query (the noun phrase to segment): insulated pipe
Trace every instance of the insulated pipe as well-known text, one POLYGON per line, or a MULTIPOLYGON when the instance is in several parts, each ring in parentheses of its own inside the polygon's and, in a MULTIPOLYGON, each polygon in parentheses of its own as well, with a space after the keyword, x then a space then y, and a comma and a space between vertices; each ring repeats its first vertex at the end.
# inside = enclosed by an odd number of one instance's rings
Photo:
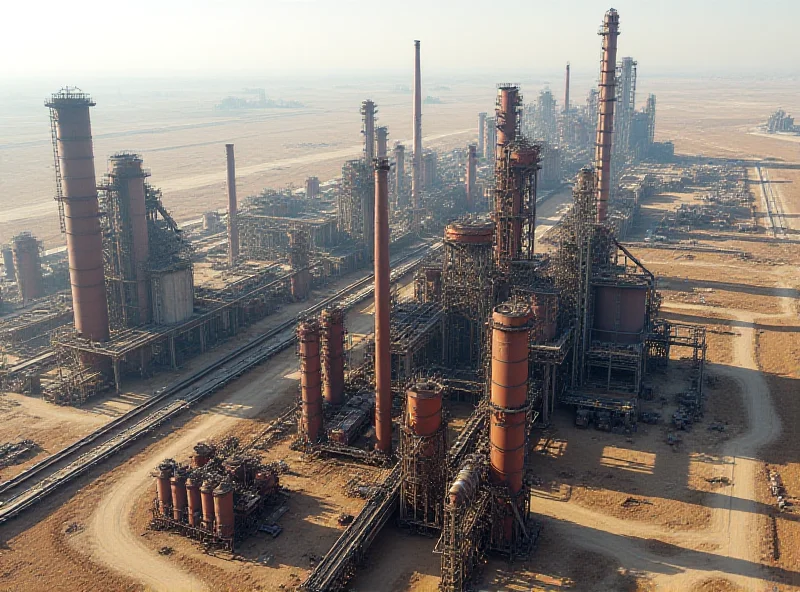
POLYGON ((380 158, 388 158, 388 128, 384 126, 376 127, 376 135, 377 157, 380 158))
POLYGON ((487 115, 485 111, 478 114, 478 143, 477 147, 479 156, 483 158, 487 153, 485 142, 486 137, 485 132, 486 119, 487 115))
POLYGON ((398 205, 404 206, 406 202, 405 187, 404 183, 405 179, 405 146, 401 144, 397 144, 394 149, 395 171, 395 198, 398 205))
POLYGON ((371 163, 375 157, 375 103, 371 100, 364 100, 361 111, 363 118, 364 149, 365 158, 367 163, 371 163))
POLYGON ((613 124, 614 118, 616 62, 617 50, 617 40, 619 33, 619 15, 614 8, 606 12, 603 25, 599 33, 603 38, 603 53, 601 65, 599 92, 599 113, 597 129, 595 163, 598 177, 597 200, 597 223, 603 223, 607 220, 608 202, 610 197, 613 124))
POLYGON ((421 110, 422 106, 421 91, 420 40, 414 40, 415 62, 414 77, 413 130, 412 181, 412 206, 415 211, 415 226, 418 221, 418 211, 421 206, 422 172, 422 138, 421 121, 422 117, 421 110))
POLYGON ((323 374, 323 399, 333 405, 341 405, 344 401, 344 312, 338 307, 322 310, 321 321, 323 352, 322 362, 323 374))
POLYGON ((309 442, 317 442, 322 431, 323 413, 321 382, 320 347, 320 335, 318 323, 314 320, 308 320, 301 323, 297 329, 297 337, 299 344, 299 354, 301 362, 301 400, 302 410, 301 414, 302 430, 309 442))
POLYGON ((472 211, 474 207, 475 197, 475 185, 477 173, 477 160, 476 147, 474 144, 469 146, 468 151, 468 155, 466 175, 466 206, 468 211, 472 211))
POLYGON ((150 320, 150 288, 148 280, 149 238, 147 219, 145 185, 144 180, 147 176, 142 167, 142 160, 138 155, 128 154, 119 154, 111 157, 112 170, 110 174, 121 193, 126 199, 133 243, 132 250, 134 268, 133 272, 136 283, 138 317, 137 324, 147 324, 150 320))
POLYGON ((491 374, 490 477, 494 484, 506 484, 512 496, 521 491, 523 484, 526 432, 526 416, 528 381, 528 354, 531 313, 529 305, 507 303, 495 307, 492 317, 492 351, 491 374))
POLYGON ((391 407, 392 400, 391 385, 390 332, 390 280, 389 247, 388 194, 388 180, 389 164, 387 159, 377 159, 375 167, 375 226, 374 274, 375 326, 375 369, 376 391, 375 426, 376 434, 376 449, 387 454, 392 451, 392 430, 391 407))
POLYGON ((234 144, 226 144, 227 170, 228 213, 228 263, 231 268, 235 263, 239 255, 239 240, 236 186, 235 167, 234 144))
POLYGON ((109 321, 104 274, 103 249, 93 151, 89 107, 96 105, 88 95, 72 89, 65 89, 53 95, 46 106, 50 107, 54 122, 60 181, 63 191, 62 203, 67 244, 75 330, 80 336, 93 341, 106 341, 109 337, 109 321))
POLYGON ((569 111, 570 97, 570 64, 568 61, 566 65, 565 80, 565 88, 564 101, 563 112, 565 113, 569 111))

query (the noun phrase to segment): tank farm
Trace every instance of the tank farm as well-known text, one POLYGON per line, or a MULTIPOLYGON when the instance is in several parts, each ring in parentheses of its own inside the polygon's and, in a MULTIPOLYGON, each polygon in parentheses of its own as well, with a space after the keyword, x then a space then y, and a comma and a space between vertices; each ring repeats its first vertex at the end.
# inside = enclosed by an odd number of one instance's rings
POLYGON ((381 529, 391 521, 414 535, 432 537, 441 562, 441 592, 467 591, 488 556, 515 562, 534 553, 541 528, 531 490, 538 469, 532 451, 532 431, 548 425, 557 406, 621 430, 636 425, 649 371, 668 364, 671 346, 691 348, 691 384, 685 405, 702 410, 705 328, 660 319, 656 279, 623 242, 641 201, 657 189, 651 175, 641 173, 643 160, 669 151, 670 143, 654 143, 655 96, 644 111, 635 111, 636 62, 629 57, 617 62, 619 14, 611 8, 602 19, 599 83, 584 106, 571 105, 567 64, 564 103, 559 109, 549 90, 527 105, 518 83, 497 84, 495 108, 478 113, 474 138, 450 153, 423 148, 422 42, 409 44, 409 67, 413 66, 412 140, 409 151, 379 121, 377 104, 369 98, 352 108, 362 116, 363 156, 345 162, 336 180, 309 177, 301 189, 268 189, 239 201, 237 197, 234 144, 220 145, 220 175, 224 153, 227 207, 190 224, 176 224, 140 153, 114 152, 103 177, 96 179, 90 113, 95 101, 79 89, 65 88, 50 97, 57 207, 66 241, 64 253, 49 254, 29 231, 20 233, 2 252, 6 275, 0 338, 20 352, 19 360, 2 368, 5 388, 38 395, 53 404, 73 405, 182 365, 283 308, 299 305, 301 312, 187 374, 105 429, 101 446, 90 438, 52 458, 62 462, 42 488, 40 466, 2 486, 16 495, 0 507, 0 524, 33 506, 46 495, 283 350, 294 347, 298 357, 296 401, 251 443, 232 438, 198 441, 190 458, 166 458, 152 469, 151 528, 194 539, 206 548, 232 553, 253 533, 281 534, 280 518, 293 494, 282 483, 285 463, 262 461, 259 453, 285 439, 299 457, 381 470, 381 477, 328 552, 316 562, 300 588, 309 592, 345 590, 381 529), (537 206, 567 185, 572 187, 572 203, 557 225, 543 229, 537 221, 537 206), (374 296, 374 331, 361 340, 348 333, 347 320, 356 305, 374 296), (324 298, 318 296, 331 283, 358 272, 354 282, 324 298))

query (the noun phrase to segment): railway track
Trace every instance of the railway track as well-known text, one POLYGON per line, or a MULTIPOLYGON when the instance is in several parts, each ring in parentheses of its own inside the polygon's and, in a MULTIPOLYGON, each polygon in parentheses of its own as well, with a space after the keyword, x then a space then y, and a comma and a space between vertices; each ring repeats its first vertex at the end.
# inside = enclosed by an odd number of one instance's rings
POLYGON ((786 224, 782 207, 774 192, 767 169, 755 166, 758 175, 765 204, 767 213, 774 237, 786 238, 786 224))
MULTIPOLYGON (((295 342, 296 319, 289 319, 191 375, 169 386, 146 402, 64 449, 44 459, 18 475, 0 485, 0 494, 7 494, 0 508, 0 525, 28 510, 52 493, 114 455, 151 431, 290 346, 295 342)), ((346 287, 342 290, 303 311, 302 316, 314 314, 335 303, 346 310, 371 296, 373 276, 370 274, 346 287)), ((432 251, 441 247, 441 243, 422 246, 392 260, 392 282, 412 271, 432 251)))

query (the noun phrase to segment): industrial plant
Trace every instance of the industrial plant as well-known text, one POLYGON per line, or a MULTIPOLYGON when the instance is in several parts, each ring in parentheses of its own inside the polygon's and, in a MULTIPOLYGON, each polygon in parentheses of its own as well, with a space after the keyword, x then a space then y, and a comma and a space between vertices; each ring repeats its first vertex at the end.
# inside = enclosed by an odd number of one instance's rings
MULTIPOLYGON (((264 456, 282 441, 293 456, 355 474, 367 466, 377 474, 358 513, 340 518, 341 534, 324 556, 316 558, 297 589, 319 592, 347 589, 381 531, 391 523, 410 535, 434 539, 442 592, 470 591, 488 558, 500 558, 511 566, 544 552, 534 487, 538 468, 534 443, 558 411, 568 410, 576 426, 630 435, 654 413, 652 375, 679 360, 684 385, 674 425, 701 418, 705 409, 706 326, 664 318, 658 279, 626 240, 645 202, 659 191, 691 184, 708 190, 703 206, 681 207, 655 223, 645 242, 652 246, 695 227, 750 230, 755 221, 744 167, 706 165, 690 168, 676 162, 673 143, 656 141, 656 95, 637 96, 638 60, 618 55, 619 13, 610 8, 600 26, 601 58, 598 82, 585 99, 570 94, 571 65, 565 65, 563 100, 548 87, 524 98, 520 83, 498 83, 494 108, 476 114, 474 133, 461 148, 439 152, 423 145, 422 43, 413 41, 412 142, 394 141, 373 98, 352 106, 361 115, 362 156, 346 160, 334 180, 310 175, 302 187, 266 188, 252 195, 238 195, 234 144, 219 145, 219 168, 226 173, 227 207, 179 225, 142 153, 115 151, 102 178, 96 178, 90 113, 96 102, 83 90, 65 87, 48 98, 56 183, 55 203, 67 249, 47 251, 31 231, 20 232, 4 247, 0 344, 5 352, 0 377, 4 389, 39 397, 52 405, 75 406, 125 390, 126 385, 171 372, 180 378, 90 436, 1 484, 0 524, 18 516, 60 487, 289 347, 296 349, 298 389, 289 409, 251 441, 230 437, 197 441, 191 458, 167 458, 148 469, 149 530, 189 539, 207 552, 233 555, 259 532, 281 541, 293 538, 292 526, 280 522, 297 492, 285 486, 286 463, 264 456), (359 340, 348 333, 347 319, 368 298, 373 298, 374 331, 359 340), (572 202, 556 223, 543 227, 536 212, 554 193, 571 189, 572 202), (222 348, 242 331, 287 310, 298 311, 242 344, 222 348)), ((781 110, 769 119, 768 132, 796 131, 792 119, 781 110)))

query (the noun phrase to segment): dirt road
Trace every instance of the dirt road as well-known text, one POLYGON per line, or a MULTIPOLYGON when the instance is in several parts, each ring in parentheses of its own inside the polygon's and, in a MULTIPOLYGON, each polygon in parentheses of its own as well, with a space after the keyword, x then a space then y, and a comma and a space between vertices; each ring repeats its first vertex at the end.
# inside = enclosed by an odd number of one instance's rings
MULTIPOLYGON (((150 474, 156 464, 165 458, 187 458, 197 441, 212 438, 229 430, 241 419, 254 417, 275 401, 286 398, 297 390, 297 358, 290 348, 278 355, 256 372, 239 380, 228 387, 224 402, 209 410, 186 430, 145 451, 132 469, 123 467, 117 470, 126 470, 125 475, 105 491, 92 517, 88 532, 90 552, 93 559, 143 584, 154 591, 203 591, 208 589, 204 583, 172 562, 159 556, 141 542, 140 533, 132 530, 131 519, 136 502, 153 484, 150 474)), ((369 333, 372 329, 372 316, 354 313, 347 316, 348 332, 369 333)))

